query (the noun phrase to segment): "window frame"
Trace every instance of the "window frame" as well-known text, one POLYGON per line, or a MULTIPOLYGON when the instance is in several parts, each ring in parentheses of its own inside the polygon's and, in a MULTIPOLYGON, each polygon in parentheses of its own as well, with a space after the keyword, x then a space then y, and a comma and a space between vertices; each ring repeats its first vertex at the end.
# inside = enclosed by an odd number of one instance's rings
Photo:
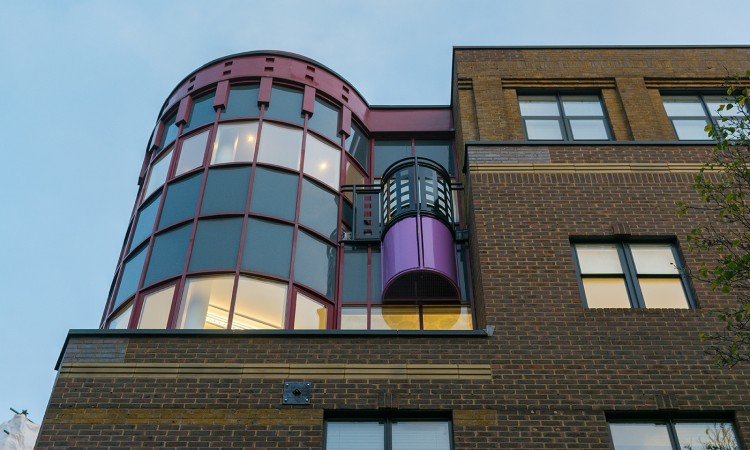
POLYGON ((448 423, 449 436, 449 450, 455 450, 455 436, 451 414, 440 411, 407 411, 377 412, 348 410, 350 411, 335 411, 325 415, 323 431, 323 449, 328 450, 328 424, 331 422, 375 422, 384 424, 384 443, 383 450, 392 450, 392 427, 393 423, 402 422, 444 422, 448 423))
MULTIPOLYGON (((725 126, 722 121, 716 119, 721 119, 722 115, 715 116, 709 108, 707 104, 706 97, 730 97, 724 92, 715 92, 711 91, 705 92, 691 92, 679 91, 675 92, 661 91, 659 93, 662 100, 662 105, 673 130, 675 137, 678 141, 701 141, 714 142, 717 140, 709 136, 706 131, 704 139, 680 139, 677 129, 675 125, 675 120, 696 120, 700 119, 706 121, 706 124, 715 127, 720 127, 725 126), (667 111, 664 99, 666 97, 697 97, 703 110, 704 115, 702 117, 696 116, 671 116, 667 111)), ((750 114, 746 105, 745 113, 750 114)), ((725 104, 734 103, 730 101, 725 104)), ((722 112, 727 111, 725 108, 722 112)), ((718 114, 718 110, 714 112, 718 114)))
POLYGON ((522 128, 524 132, 524 136, 527 141, 542 142, 546 141, 555 142, 606 142, 614 140, 611 125, 603 99, 600 92, 584 91, 552 91, 554 92, 537 91, 531 92, 519 91, 516 94, 522 128), (594 96, 598 99, 602 112, 602 116, 567 116, 564 111, 563 102, 562 98, 569 96, 594 96), (520 97, 554 97, 556 101, 558 116, 524 116, 521 112, 520 104, 521 100, 520 97), (570 123, 571 118, 575 120, 589 120, 602 119, 604 126, 607 135, 607 139, 575 139, 573 133, 570 123), (529 119, 532 120, 557 120, 562 135, 561 139, 533 139, 529 138, 528 128, 525 121, 529 119))
POLYGON ((674 308, 647 308, 638 278, 672 278, 679 279, 686 299, 688 310, 697 309, 697 304, 693 295, 693 290, 685 271, 685 264, 676 241, 672 239, 597 239, 571 238, 570 245, 583 307, 587 309, 624 309, 622 308, 604 308, 590 307, 586 297, 583 280, 587 278, 613 278, 620 275, 603 273, 599 274, 582 274, 576 245, 616 245, 618 257, 631 309, 676 309, 674 308), (669 245, 678 271, 678 274, 638 274, 631 248, 632 245, 669 245))
POLYGON ((665 414, 658 412, 619 412, 615 414, 607 414, 607 426, 611 448, 617 450, 611 428, 610 424, 657 424, 666 426, 668 435, 673 450, 680 450, 682 449, 675 426, 676 424, 695 423, 729 423, 734 433, 735 440, 738 446, 736 450, 742 450, 745 448, 738 432, 735 419, 733 413, 719 412, 707 415, 702 413, 686 412, 677 412, 665 414))

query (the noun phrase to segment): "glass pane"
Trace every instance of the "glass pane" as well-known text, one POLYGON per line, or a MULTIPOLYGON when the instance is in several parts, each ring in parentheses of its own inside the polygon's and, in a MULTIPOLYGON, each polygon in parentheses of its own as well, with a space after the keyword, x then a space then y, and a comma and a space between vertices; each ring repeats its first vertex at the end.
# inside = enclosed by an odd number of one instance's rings
POLYGON ((416 156, 431 159, 439 164, 448 171, 448 174, 455 175, 453 152, 452 146, 450 141, 446 141, 432 140, 428 141, 420 140, 415 140, 415 148, 416 156))
POLYGON ((262 128, 258 154, 258 162, 271 164, 289 168, 295 170, 299 170, 302 139, 302 130, 276 125, 271 123, 265 122, 262 128))
POLYGON ((380 249, 373 248, 371 254, 371 303, 380 303, 381 301, 382 290, 381 267, 381 258, 380 249))
POLYGON ((735 434, 733 425, 728 422, 713 422, 695 423, 686 422, 675 424, 675 429, 679 443, 680 449, 699 450, 741 450, 735 434))
POLYGON ((238 162, 252 162, 254 158, 258 126, 258 121, 252 121, 246 122, 219 125, 215 140, 214 141, 210 164, 216 164, 238 162))
POLYGON ((295 314, 294 321, 294 329, 327 329, 327 310, 324 305, 298 292, 296 296, 295 314))
POLYGON ((609 425, 615 450, 672 450, 666 424, 634 423, 610 423, 609 425))
POLYGON ((473 330, 471 313, 469 307, 449 306, 423 306, 423 328, 426 330, 473 330))
POLYGON ((214 92, 211 92, 200 97, 193 99, 191 111, 189 119, 183 129, 183 133, 187 131, 209 123, 213 123, 216 115, 213 105, 214 101, 214 92))
POLYGON ((237 262, 243 219, 239 217, 221 219, 199 220, 188 271, 196 271, 222 269, 235 269, 237 262))
POLYGON ((287 288, 286 284, 276 283, 248 277, 240 276, 238 285, 232 324, 232 329, 280 329, 284 328, 286 306, 287 288))
POLYGON ((257 167, 255 171, 250 209, 251 212, 282 218, 294 222, 296 214, 297 192, 299 177, 298 175, 257 167))
POLYGON ((705 112, 698 96, 663 96, 662 98, 665 109, 668 115, 674 117, 680 117, 692 116, 705 117, 705 112))
POLYGON ((251 167, 239 167, 235 168, 229 168, 213 169, 209 170, 208 177, 201 207, 201 214, 211 214, 227 212, 235 212, 244 213, 247 200, 251 171, 251 167))
POLYGON ((150 170, 144 191, 144 199, 158 188, 162 186, 166 180, 167 175, 171 159, 171 148, 153 164, 150 170))
POLYGON ((588 308, 630 308, 631 306, 626 288, 624 279, 620 278, 584 278, 583 281, 585 295, 588 308))
POLYGON ((529 140, 563 140, 560 121, 556 119, 525 119, 526 132, 529 140))
POLYGON ((166 288, 145 296, 142 310, 138 326, 139 329, 166 329, 167 326, 175 288, 175 284, 166 288))
POLYGON ((114 304, 115 308, 131 296, 137 290, 143 268, 146 255, 146 246, 133 255, 125 262, 117 295, 114 304))
POLYGON ((197 203, 201 188, 202 180, 202 173, 198 173, 173 183, 168 186, 165 201, 162 210, 159 222, 159 229, 163 228, 169 225, 195 217, 196 211, 197 203))
POLYGON ((414 306, 385 306, 380 308, 373 307, 371 310, 371 325, 370 329, 375 330, 419 330, 419 322, 418 307, 414 306))
POLYGON ((341 141, 338 132, 338 124, 339 110, 331 104, 316 97, 315 101, 314 112, 308 120, 308 128, 316 131, 327 137, 337 144, 341 141))
POLYGON ((573 116, 603 116, 603 112, 600 100, 598 96, 593 95, 589 96, 562 96, 561 98, 565 115, 570 117, 573 116))
POLYGON ((639 282, 645 305, 648 308, 677 308, 686 309, 689 307, 680 278, 639 278, 639 282))
POLYGON ((183 272, 185 260, 192 228, 192 222, 156 236, 145 279, 144 286, 151 284, 154 282, 179 274, 183 272))
POLYGON ((704 96, 704 100, 709 113, 714 117, 732 117, 743 116, 742 111, 735 102, 733 98, 724 96, 704 96), (721 105, 724 105, 724 109, 719 112, 718 110, 721 105), (727 109, 728 105, 733 105, 731 109, 727 109))
POLYGON ((305 147, 305 156, 304 173, 324 182, 337 192, 339 190, 340 166, 340 161, 341 155, 338 149, 328 144, 313 136, 308 134, 305 147))
POLYGON ((356 124, 352 123, 351 132, 350 136, 346 139, 346 146, 347 152, 353 156, 365 170, 369 170, 369 160, 368 155, 369 145, 369 141, 367 137, 364 133, 356 124))
POLYGON ((138 217, 137 222, 131 243, 131 248, 137 247, 138 245, 152 233, 156 216, 160 203, 161 195, 158 195, 141 208, 138 217))
POLYGON ((177 137, 179 130, 179 126, 175 125, 176 119, 176 114, 173 114, 164 124, 164 131, 162 136, 162 140, 159 146, 162 150, 166 144, 170 144, 177 137))
POLYGON ((114 318, 109 321, 108 329, 127 329, 128 325, 132 312, 132 304, 128 306, 114 318))
POLYGON ((450 423, 446 421, 438 422, 435 421, 405 422, 394 421, 391 426, 392 438, 392 450, 422 450, 426 449, 435 450, 451 450, 450 431, 450 423))
POLYGON ((676 119, 672 121, 679 140, 711 140, 704 128, 708 125, 707 120, 703 119, 694 120, 690 119, 676 119))
POLYGON ((341 311, 341 324, 340 328, 342 329, 367 330, 367 308, 363 307, 344 307, 341 311))
POLYGON ((411 140, 402 140, 400 141, 376 141, 374 147, 374 177, 380 177, 385 171, 385 170, 395 162, 404 158, 412 157, 411 140))
POLYGON ((326 425, 326 450, 384 450, 385 446, 385 424, 373 421, 365 422, 344 421, 340 422, 328 421, 326 425))
POLYGON ((294 271, 294 275, 295 281, 303 283, 328 297, 332 297, 334 292, 334 279, 336 271, 336 252, 334 247, 323 242, 300 230, 298 234, 294 271))
POLYGON ((178 163, 175 172, 175 176, 180 175, 190 170, 202 166, 209 132, 208 130, 184 140, 181 148, 178 163))
POLYGON ((346 247, 344 251, 342 301, 348 302, 367 303, 368 252, 366 248, 356 248, 346 247))
POLYGON ((247 85, 231 86, 226 106, 220 115, 221 120, 226 119, 244 117, 258 117, 260 114, 260 109, 258 105, 258 97, 259 87, 256 83, 251 85, 247 85))
POLYGON ((576 244, 575 247, 578 258, 580 270, 582 274, 619 274, 623 273, 616 245, 612 244, 576 244))
POLYGON ((665 244, 660 245, 638 244, 631 244, 630 248, 638 274, 680 274, 675 262, 671 245, 665 244))
POLYGON ((606 125, 602 119, 596 119, 588 120, 577 119, 569 121, 574 140, 608 140, 606 125))
POLYGON ((304 117, 302 113, 303 92, 301 90, 278 86, 273 86, 271 94, 270 102, 265 111, 264 117, 282 120, 300 125, 304 125, 304 117))
POLYGON ((556 96, 518 96, 521 115, 525 117, 542 116, 548 116, 552 117, 556 116, 560 116, 556 96))
MULTIPOLYGON (((361 185, 365 184, 365 178, 353 164, 347 161, 346 164, 346 172, 345 174, 346 178, 344 184, 349 185, 361 185)), ((351 201, 353 198, 353 194, 350 192, 345 192, 345 196, 351 201)))
POLYGON ((469 288, 470 284, 469 261, 468 245, 460 245, 457 252, 457 264, 459 284, 461 294, 461 298, 464 302, 468 302, 470 298, 469 288))
POLYGON ((338 197, 304 178, 302 188, 300 215, 299 222, 309 227, 334 240, 336 239, 338 210, 338 197))
POLYGON ((234 280, 234 276, 218 276, 210 277, 187 279, 186 286, 184 291, 177 322, 177 329, 227 329, 228 317, 234 280))
POLYGON ((242 270, 261 272, 288 278, 290 269, 293 234, 293 227, 268 221, 249 218, 241 265, 242 270))

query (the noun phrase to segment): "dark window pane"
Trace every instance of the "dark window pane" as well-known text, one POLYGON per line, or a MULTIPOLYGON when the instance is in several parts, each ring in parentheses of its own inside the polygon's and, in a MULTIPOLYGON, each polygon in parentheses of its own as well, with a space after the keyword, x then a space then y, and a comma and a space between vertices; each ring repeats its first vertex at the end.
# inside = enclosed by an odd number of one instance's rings
POLYGON ((347 152, 351 154, 362 166, 365 170, 369 171, 368 161, 369 141, 367 137, 359 127, 354 124, 352 124, 350 136, 346 139, 346 146, 347 152))
POLYGON ((335 240, 336 238, 336 231, 338 211, 338 197, 304 178, 302 188, 300 215, 300 223, 314 229, 322 234, 335 240))
POLYGON ((381 301, 382 290, 381 269, 381 258, 380 249, 373 248, 371 256, 371 303, 380 303, 381 301))
POLYGON ((258 95, 259 89, 258 85, 240 85, 240 86, 231 86, 227 103, 225 110, 221 112, 220 119, 227 119, 243 117, 258 117, 260 114, 260 109, 258 105, 258 95))
POLYGON ((115 308, 121 304, 131 296, 134 294, 138 287, 145 259, 147 246, 144 247, 128 259, 124 264, 120 285, 114 304, 115 308))
POLYGON ((138 217, 131 244, 131 248, 135 247, 151 234, 153 228, 161 197, 161 195, 158 195, 141 208, 138 217))
POLYGON ((332 297, 334 290, 334 281, 336 270, 336 252, 334 247, 323 242, 300 230, 297 239, 297 250, 295 260, 295 280, 304 284, 322 293, 328 297, 332 297))
POLYGON ((159 146, 161 150, 164 149, 166 145, 170 144, 177 136, 179 131, 179 126, 175 125, 176 117, 176 113, 167 119, 164 125, 164 131, 162 135, 162 140, 159 146))
POLYGON ((295 219, 297 193, 298 183, 299 179, 298 175, 257 167, 255 171, 250 209, 251 212, 279 217, 292 221, 295 219))
POLYGON ((226 212, 244 212, 247 199, 251 171, 250 167, 240 167, 238 168, 212 169, 209 172, 201 209, 201 214, 210 214, 226 212))
POLYGON ((303 93, 301 90, 278 86, 273 86, 270 101, 265 113, 265 117, 281 120, 297 124, 301 126, 304 125, 304 118, 302 114, 302 109, 303 93))
POLYGON ((215 116, 215 111, 213 106, 214 100, 214 92, 211 92, 193 100, 190 116, 188 122, 184 125, 183 133, 187 131, 206 124, 214 122, 215 116))
POLYGON ((376 141, 374 147, 374 177, 380 177, 386 169, 398 160, 412 156, 411 147, 411 141, 407 140, 401 141, 376 141))
POLYGON ((455 175, 453 149, 450 141, 432 140, 427 140, 423 141, 417 140, 415 143, 416 156, 427 158, 436 162, 448 171, 450 175, 455 175))
POLYGON ((366 248, 358 248, 346 247, 344 251, 343 274, 343 285, 342 300, 345 302, 354 302, 365 303, 367 300, 367 283, 368 269, 367 264, 368 256, 366 248))
POLYGON ((198 198, 200 191, 202 180, 202 173, 198 173, 168 186, 165 202, 159 221, 159 229, 186 219, 194 217, 198 198))
POLYGON ((199 220, 189 266, 190 271, 196 271, 220 269, 232 269, 236 268, 243 218, 227 218, 221 219, 199 220))
POLYGON ((183 271, 184 264, 191 232, 192 224, 189 223, 169 231, 156 236, 145 279, 144 286, 180 273, 183 271))
POLYGON ((289 277, 293 235, 293 228, 290 226, 257 219, 249 219, 241 265, 242 270, 261 272, 288 278, 289 277))
POLYGON ((470 277, 469 272, 469 258, 468 247, 465 245, 461 245, 458 250, 457 254, 458 260, 458 276, 462 302, 463 301, 468 302, 470 298, 469 295, 470 277))
POLYGON ((338 133, 338 120, 339 112, 338 108, 327 102, 316 97, 315 101, 314 112, 308 120, 308 128, 314 130, 337 143, 341 142, 338 133))

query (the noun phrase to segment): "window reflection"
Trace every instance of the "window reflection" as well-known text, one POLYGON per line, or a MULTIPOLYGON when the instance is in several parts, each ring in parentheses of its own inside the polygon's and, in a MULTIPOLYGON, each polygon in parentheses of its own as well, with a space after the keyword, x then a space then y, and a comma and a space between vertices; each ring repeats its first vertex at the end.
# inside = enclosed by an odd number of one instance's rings
POLYGON ((324 182, 333 189, 339 191, 340 157, 340 151, 336 148, 324 142, 312 135, 308 133, 305 148, 305 156, 304 173, 324 182))
POLYGON ((168 148, 164 153, 157 161, 152 164, 144 189, 144 194, 143 198, 146 198, 158 188, 162 186, 166 180, 171 160, 172 151, 168 148))
POLYGON ((218 276, 210 277, 187 279, 177 321, 177 328, 184 329, 226 329, 228 324, 228 317, 230 306, 234 276, 218 276))
POLYGON ((108 329, 127 329, 128 325, 132 312, 132 303, 131 303, 115 317, 109 321, 108 329))
POLYGON ((175 286, 173 285, 147 295, 144 298, 142 310, 137 328, 141 329, 164 329, 167 327, 175 286))
POLYGON ((249 277, 240 276, 238 285, 232 324, 232 329, 246 330, 251 329, 279 329, 284 328, 287 292, 287 284, 276 283, 249 277))
POLYGON ((213 147, 210 164, 215 164, 239 162, 253 162, 257 137, 258 121, 252 121, 250 122, 235 123, 219 125, 213 147))
POLYGON ((258 162, 276 165, 299 171, 302 140, 302 131, 294 128, 276 125, 265 121, 262 128, 258 154, 258 162))
POLYGON ((203 162, 209 131, 207 130, 199 134, 184 140, 181 147, 178 163, 175 172, 175 176, 179 176, 181 174, 203 165, 203 162))
POLYGON ((298 292, 296 296, 295 314, 294 321, 294 329, 327 329, 327 308, 321 303, 298 292))

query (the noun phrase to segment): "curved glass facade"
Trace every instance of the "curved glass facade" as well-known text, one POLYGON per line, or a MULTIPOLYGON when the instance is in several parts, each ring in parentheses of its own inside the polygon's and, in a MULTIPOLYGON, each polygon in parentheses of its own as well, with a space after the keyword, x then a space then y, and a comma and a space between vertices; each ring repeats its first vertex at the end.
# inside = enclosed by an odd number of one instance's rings
MULTIPOLYGON (((452 305, 422 303, 381 306, 380 248, 377 243, 351 243, 345 239, 351 228, 351 194, 342 185, 377 183, 379 174, 367 171, 371 166, 381 173, 388 161, 412 155, 431 158, 455 175, 453 150, 450 138, 428 141, 413 139, 374 141, 367 137, 367 124, 345 119, 344 105, 324 92, 284 79, 210 83, 167 108, 157 127, 155 142, 161 142, 147 154, 147 167, 102 326, 106 328, 267 329, 472 329, 473 318, 468 277, 461 278, 461 300, 452 305)), ((457 246, 458 267, 465 269, 463 246, 457 246)))

